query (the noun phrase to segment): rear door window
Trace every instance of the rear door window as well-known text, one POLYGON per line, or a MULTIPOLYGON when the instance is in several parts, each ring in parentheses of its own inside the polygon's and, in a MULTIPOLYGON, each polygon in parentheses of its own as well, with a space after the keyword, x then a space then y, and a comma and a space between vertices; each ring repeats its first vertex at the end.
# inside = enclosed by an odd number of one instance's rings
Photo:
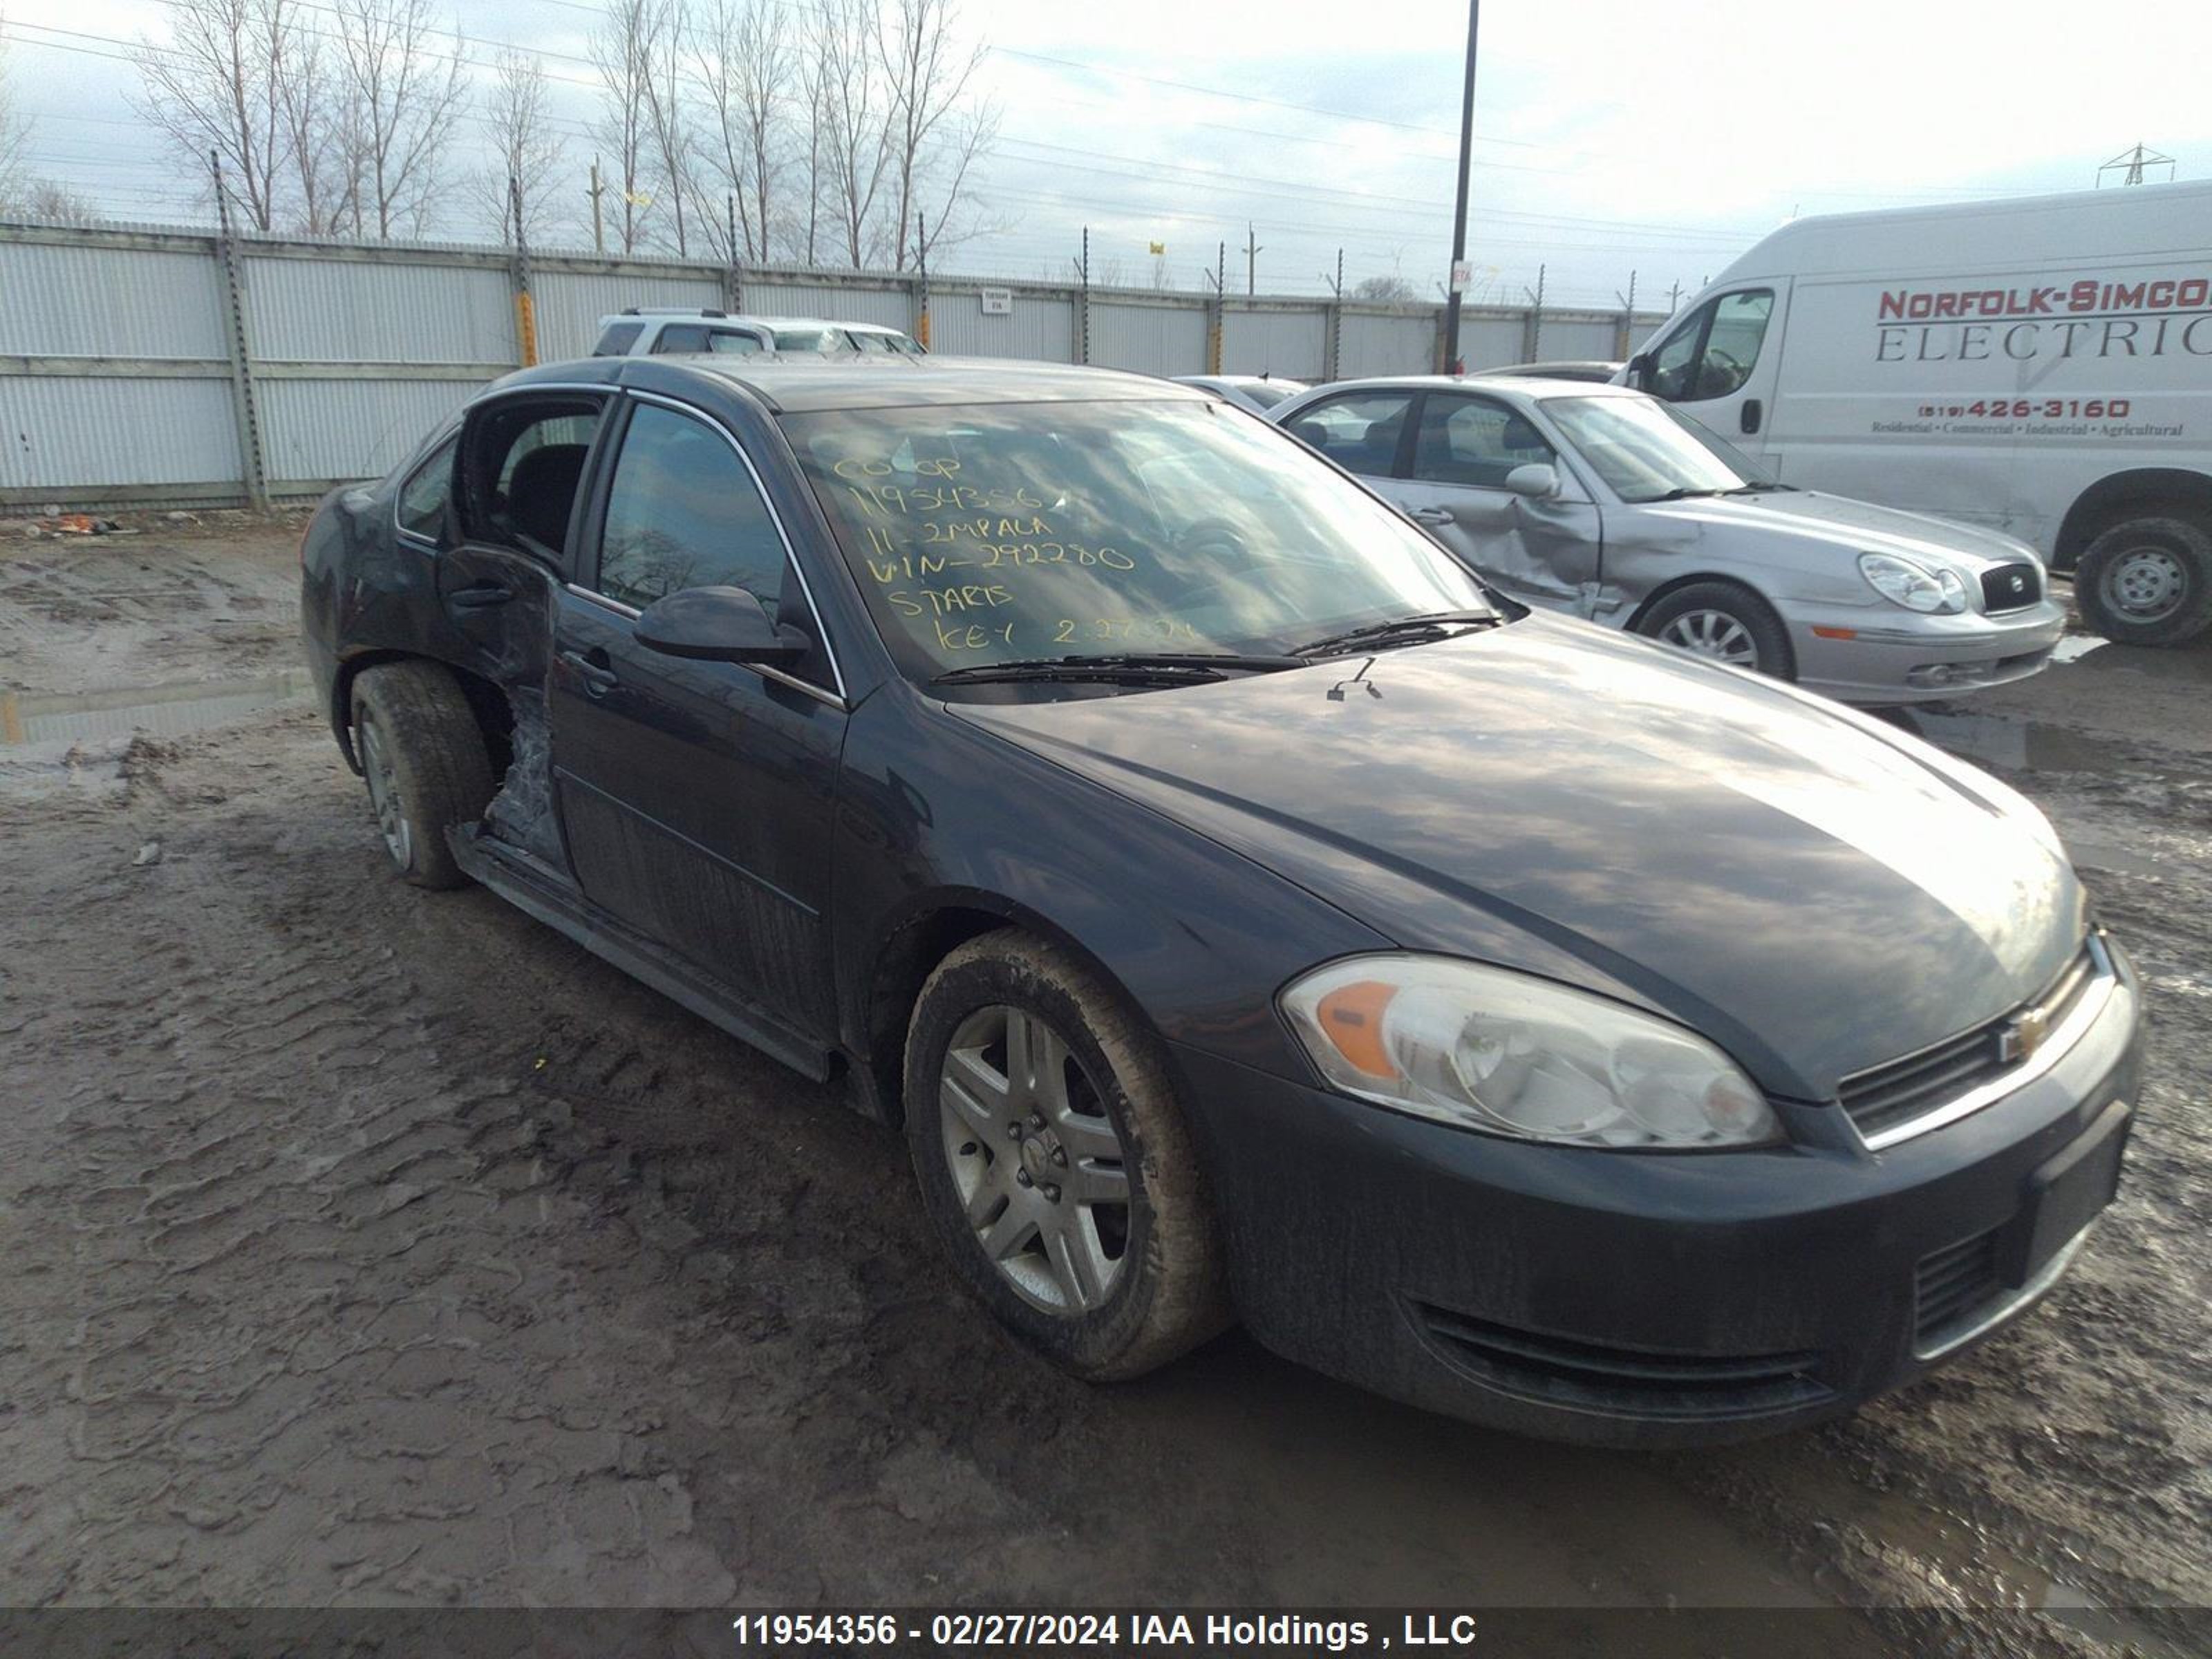
POLYGON ((516 548, 557 562, 563 560, 585 468, 602 414, 597 399, 523 397, 480 410, 465 430, 461 474, 464 532, 471 539, 516 548))
POLYGON ((1389 391, 1348 394, 1328 400, 1301 411, 1291 424, 1292 434, 1353 473, 1378 477, 1394 477, 1399 449, 1413 398, 1410 392, 1389 391))
POLYGON ((1506 477, 1518 466, 1533 464, 1552 464, 1556 459, 1553 449, 1528 420, 1510 407, 1485 398, 1431 393, 1426 398, 1417 435, 1412 477, 1424 482, 1503 489, 1506 477))
POLYGON ((717 329, 708 332, 706 349, 712 353, 720 355, 747 356, 760 355, 765 349, 764 343, 758 337, 749 332, 726 329, 717 329))
POLYGON ((653 355, 680 355, 702 353, 708 349, 708 331, 703 325, 665 325, 651 347, 653 355))
POLYGON ((607 325, 593 350, 595 356, 627 355, 641 334, 643 325, 636 321, 623 321, 607 325))

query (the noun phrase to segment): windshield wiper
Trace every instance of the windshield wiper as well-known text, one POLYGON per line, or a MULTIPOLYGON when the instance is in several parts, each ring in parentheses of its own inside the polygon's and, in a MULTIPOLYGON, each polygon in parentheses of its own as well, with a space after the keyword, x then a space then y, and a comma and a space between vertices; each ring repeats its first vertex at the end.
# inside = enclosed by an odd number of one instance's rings
POLYGON ((1219 681, 1231 671, 1269 672, 1307 666, 1301 656, 1263 656, 1202 653, 1071 656, 1054 659, 1021 659, 976 664, 945 671, 932 678, 932 685, 1027 681, 1048 682, 1097 682, 1164 686, 1219 681))
POLYGON ((1368 625, 1319 639, 1294 648, 1297 656, 1306 658, 1340 653, 1365 647, 1419 643, 1448 637, 1454 629, 1495 625, 1503 619, 1492 611, 1449 611, 1412 616, 1368 625))
POLYGON ((1694 488, 1687 487, 1676 487, 1656 495, 1641 499, 1646 502, 1663 502, 1719 495, 1728 492, 1716 487, 1694 488))

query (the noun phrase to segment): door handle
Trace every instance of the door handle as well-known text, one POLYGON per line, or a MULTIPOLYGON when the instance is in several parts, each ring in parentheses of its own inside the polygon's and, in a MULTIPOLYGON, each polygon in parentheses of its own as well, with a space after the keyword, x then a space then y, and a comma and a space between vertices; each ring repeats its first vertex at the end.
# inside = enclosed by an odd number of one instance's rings
POLYGON ((1761 400, 1755 398, 1747 398, 1741 405, 1740 414, 1740 431, 1746 434, 1754 434, 1759 431, 1763 417, 1761 400))
POLYGON ((447 597, 449 605, 459 610, 479 610, 491 608, 508 603, 514 596, 511 589, 495 582, 478 582, 454 590, 447 597))
POLYGON ((1442 526, 1454 523, 1454 517, 1448 509, 1434 507, 1422 507, 1410 509, 1407 514, 1415 523, 1428 526, 1442 526))
POLYGON ((563 650, 559 653, 560 660, 574 671, 583 683, 587 694, 595 697, 602 696, 619 684, 618 676, 613 672, 604 652, 595 647, 589 652, 563 650))

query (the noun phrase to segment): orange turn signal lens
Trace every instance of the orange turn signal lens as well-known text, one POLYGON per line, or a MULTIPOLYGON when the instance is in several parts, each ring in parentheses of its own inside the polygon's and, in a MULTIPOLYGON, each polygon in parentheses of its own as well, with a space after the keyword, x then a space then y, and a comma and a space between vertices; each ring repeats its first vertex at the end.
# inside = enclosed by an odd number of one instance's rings
POLYGON ((1396 1079, 1399 1069, 1390 1061, 1383 1039, 1383 1015, 1400 988, 1383 982, 1369 980, 1354 981, 1334 989, 1321 999, 1316 1009, 1322 1030, 1350 1065, 1363 1074, 1377 1079, 1396 1079))
POLYGON ((1841 641, 1849 641, 1856 639, 1856 629, 1814 625, 1811 630, 1816 637, 1841 641))

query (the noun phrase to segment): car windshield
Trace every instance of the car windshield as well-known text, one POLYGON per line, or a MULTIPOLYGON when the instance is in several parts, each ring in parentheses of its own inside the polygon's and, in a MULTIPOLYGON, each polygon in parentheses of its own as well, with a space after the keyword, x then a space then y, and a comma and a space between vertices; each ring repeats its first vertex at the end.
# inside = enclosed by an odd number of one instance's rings
POLYGON ((1764 485, 1770 481, 1757 465, 1705 428, 1654 398, 1617 396, 1553 397, 1541 400, 1544 412, 1565 433, 1578 454, 1624 501, 1642 502, 1726 492, 1764 485))
POLYGON ((1298 445, 1245 417, 1198 402, 1019 403, 787 416, 784 425, 880 629, 904 672, 924 682, 954 668, 1023 659, 1151 653, 1281 653, 1331 634, 1413 614, 1488 611, 1482 588, 1420 531, 1298 445))

